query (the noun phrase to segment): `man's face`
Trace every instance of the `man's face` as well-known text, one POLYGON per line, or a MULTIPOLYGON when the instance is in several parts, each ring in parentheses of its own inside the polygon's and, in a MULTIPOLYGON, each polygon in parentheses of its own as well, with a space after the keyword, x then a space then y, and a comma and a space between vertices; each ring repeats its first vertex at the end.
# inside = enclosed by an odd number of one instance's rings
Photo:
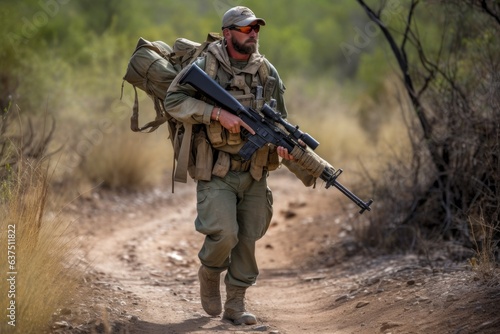
POLYGON ((254 28, 247 34, 243 33, 238 30, 231 30, 231 41, 236 51, 242 54, 247 54, 249 55, 257 51, 259 46, 258 41, 258 32, 256 32, 254 28))

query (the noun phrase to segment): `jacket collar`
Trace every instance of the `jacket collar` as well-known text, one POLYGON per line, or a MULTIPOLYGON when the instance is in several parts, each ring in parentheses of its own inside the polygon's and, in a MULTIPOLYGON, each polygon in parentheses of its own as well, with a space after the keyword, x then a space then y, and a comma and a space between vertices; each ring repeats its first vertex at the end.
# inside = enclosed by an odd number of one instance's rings
POLYGON ((251 55, 248 61, 246 66, 241 69, 232 66, 225 45, 225 41, 221 40, 210 44, 207 51, 212 53, 219 62, 220 65, 225 71, 234 75, 238 75, 242 73, 247 73, 255 76, 264 60, 264 56, 256 52, 251 55))

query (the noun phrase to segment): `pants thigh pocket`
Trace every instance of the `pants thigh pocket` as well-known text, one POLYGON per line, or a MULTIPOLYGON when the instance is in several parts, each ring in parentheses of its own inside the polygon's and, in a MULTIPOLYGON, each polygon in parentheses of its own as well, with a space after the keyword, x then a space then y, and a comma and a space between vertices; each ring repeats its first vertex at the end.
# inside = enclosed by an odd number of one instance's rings
POLYGON ((266 222, 261 238, 266 233, 270 225, 272 219, 273 213, 273 195, 271 189, 267 186, 266 192, 266 196, 267 200, 266 205, 266 222))

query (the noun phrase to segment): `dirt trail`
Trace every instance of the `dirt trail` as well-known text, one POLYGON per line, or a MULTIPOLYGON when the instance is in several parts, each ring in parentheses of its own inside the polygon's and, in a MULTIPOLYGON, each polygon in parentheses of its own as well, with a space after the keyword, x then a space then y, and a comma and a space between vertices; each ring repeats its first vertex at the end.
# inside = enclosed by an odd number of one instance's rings
POLYGON ((236 326, 218 317, 208 317, 201 307, 198 291, 197 271, 199 263, 196 255, 204 237, 194 231, 195 205, 195 184, 177 185, 175 195, 167 189, 145 195, 107 194, 96 195, 78 204, 79 217, 77 232, 81 240, 83 261, 89 264, 86 275, 85 294, 57 318, 54 333, 72 333, 111 332, 118 333, 308 333, 496 333, 500 325, 499 313, 500 288, 475 279, 476 273, 468 270, 463 262, 451 263, 445 253, 434 255, 432 269, 428 261, 412 255, 384 257, 352 256, 358 249, 352 241, 352 224, 356 222, 356 208, 350 207, 351 219, 338 206, 348 202, 337 191, 319 186, 315 189, 306 188, 286 172, 277 172, 268 179, 274 194, 275 212, 269 232, 258 244, 257 254, 261 272, 257 285, 248 290, 247 307, 258 316, 259 323, 253 326, 236 326))

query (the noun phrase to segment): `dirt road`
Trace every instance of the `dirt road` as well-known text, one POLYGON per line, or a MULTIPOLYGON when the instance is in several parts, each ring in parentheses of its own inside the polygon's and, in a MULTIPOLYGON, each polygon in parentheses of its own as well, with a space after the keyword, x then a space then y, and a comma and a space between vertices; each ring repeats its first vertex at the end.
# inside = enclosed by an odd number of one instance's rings
POLYGON ((258 325, 236 326, 218 317, 208 317, 201 307, 198 291, 197 270, 199 266, 197 255, 203 237, 194 231, 195 205, 195 184, 176 185, 175 194, 171 194, 167 184, 163 189, 139 195, 103 193, 95 194, 73 206, 73 213, 79 216, 76 231, 82 246, 81 260, 88 265, 81 295, 55 319, 53 333, 263 333, 497 333, 500 326, 500 286, 487 284, 468 268, 465 261, 449 261, 450 252, 444 250, 428 258, 411 255, 373 256, 353 241, 353 227, 360 222, 355 208, 340 209, 349 202, 333 189, 324 189, 321 184, 315 189, 305 188, 286 171, 271 174, 269 182, 274 194, 275 210, 273 221, 267 234, 258 244, 258 259, 261 272, 257 285, 247 291, 247 308, 258 316, 258 325))

